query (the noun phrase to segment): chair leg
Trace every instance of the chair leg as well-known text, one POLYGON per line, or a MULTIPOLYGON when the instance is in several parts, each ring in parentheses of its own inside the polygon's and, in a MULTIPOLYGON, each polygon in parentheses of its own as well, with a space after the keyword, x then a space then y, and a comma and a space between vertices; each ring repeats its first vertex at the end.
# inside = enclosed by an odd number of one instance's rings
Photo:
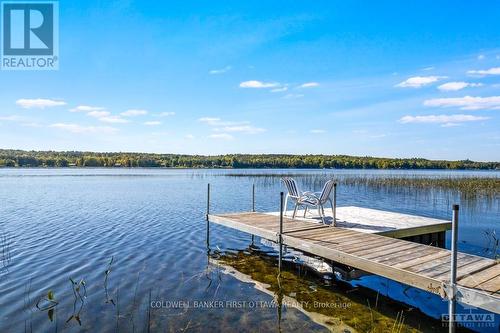
POLYGON ((318 211, 320 214, 321 219, 323 224, 325 224, 324 213, 323 206, 320 204, 318 204, 318 211))
POLYGON ((332 213, 333 223, 332 221, 332 226, 335 226, 336 221, 334 220, 336 220, 336 216, 334 215, 336 215, 334 211, 333 201, 330 198, 329 201, 331 205, 332 213))
POLYGON ((323 224, 327 224, 325 222, 325 209, 322 204, 319 204, 319 205, 321 208, 321 221, 323 221, 323 224))
POLYGON ((287 205, 289 194, 287 193, 286 195, 283 210, 284 208, 284 216, 288 215, 287 214, 287 205))
POLYGON ((309 206, 305 206, 305 208, 303 216, 305 218, 307 213, 308 207, 309 206))
POLYGON ((299 204, 297 203, 296 202, 294 209, 292 217, 292 219, 294 219, 296 215, 299 204))

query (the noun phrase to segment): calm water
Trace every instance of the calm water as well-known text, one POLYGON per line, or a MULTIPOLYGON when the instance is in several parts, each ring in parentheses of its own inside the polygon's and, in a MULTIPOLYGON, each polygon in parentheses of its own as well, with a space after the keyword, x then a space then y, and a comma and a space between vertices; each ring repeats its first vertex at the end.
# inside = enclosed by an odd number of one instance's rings
MULTIPOLYGON (((251 210, 251 185, 256 184, 256 208, 262 211, 278 211, 280 186, 279 174, 293 173, 303 189, 320 190, 322 182, 329 176, 346 177, 391 175, 396 176, 463 177, 474 176, 500 177, 499 172, 377 171, 218 170, 82 169, 0 169, 0 332, 98 331, 233 331, 236 326, 239 331, 315 331, 340 330, 385 332, 400 327, 400 331, 441 331, 440 313, 446 313, 447 304, 434 296, 376 276, 368 276, 349 284, 315 276, 298 265, 289 264, 281 282, 276 284, 276 260, 273 248, 256 240, 257 249, 250 249, 250 235, 213 225, 211 229, 211 253, 208 257, 205 238, 206 183, 212 183, 212 212, 251 210), (288 305, 306 300, 345 304, 337 309, 305 306, 300 310, 288 305), (276 306, 276 301, 285 303, 283 307, 276 306)), ((354 205, 446 219, 450 219, 452 202, 461 204, 459 250, 493 258, 492 234, 500 235, 500 198, 467 198, 453 191, 426 189, 415 190, 346 185, 339 187, 338 206, 354 205)), ((497 326, 480 330, 499 332, 497 326)), ((473 312, 478 310, 460 307, 460 311, 473 312)))

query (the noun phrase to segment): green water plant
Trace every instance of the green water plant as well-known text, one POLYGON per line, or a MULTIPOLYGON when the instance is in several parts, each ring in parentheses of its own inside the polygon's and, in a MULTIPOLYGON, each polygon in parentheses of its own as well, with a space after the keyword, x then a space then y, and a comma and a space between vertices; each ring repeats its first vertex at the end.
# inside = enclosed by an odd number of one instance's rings
POLYGON ((46 296, 39 299, 36 304, 36 308, 40 310, 41 311, 47 311, 48 317, 50 321, 53 321, 54 314, 54 310, 59 303, 56 301, 54 293, 52 290, 49 290, 46 296))
POLYGON ((104 281, 105 299, 105 303, 108 304, 116 305, 114 300, 113 299, 109 297, 108 288, 108 279, 110 272, 111 274, 111 269, 114 259, 114 257, 112 256, 110 261, 108 264, 107 268, 104 273, 105 275, 104 281))
POLYGON ((80 314, 84 307, 87 296, 86 281, 82 278, 77 282, 70 277, 69 279, 71 283, 74 297, 73 312, 66 322, 67 323, 74 319, 81 327, 81 321, 80 314), (78 308, 77 303, 80 303, 78 308))

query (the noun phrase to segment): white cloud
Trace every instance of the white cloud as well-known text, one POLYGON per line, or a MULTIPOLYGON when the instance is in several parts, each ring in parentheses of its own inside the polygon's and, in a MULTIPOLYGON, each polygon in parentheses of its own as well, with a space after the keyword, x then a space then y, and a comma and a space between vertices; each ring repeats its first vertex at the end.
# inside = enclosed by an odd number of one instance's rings
POLYGON ((458 123, 477 121, 486 120, 490 117, 468 115, 460 114, 455 115, 438 115, 416 116, 410 116, 408 115, 401 118, 399 122, 404 124, 411 123, 429 123, 442 124, 443 127, 448 127, 457 126, 458 123))
POLYGON ((225 135, 218 137, 219 134, 237 133, 252 134, 256 134, 261 133, 266 131, 266 129, 253 126, 247 121, 241 121, 237 122, 233 121, 224 121, 217 117, 202 117, 197 120, 206 124, 213 127, 213 131, 218 132, 214 138, 226 138, 227 140, 227 135, 225 135))
POLYGON ((209 74, 213 75, 226 73, 226 72, 230 71, 232 67, 230 66, 226 66, 226 67, 219 69, 214 69, 209 71, 209 74))
POLYGON ((187 139, 192 140, 196 137, 195 136, 191 134, 188 134, 184 137, 187 139))
POLYGON ((288 94, 282 97, 285 99, 295 99, 304 97, 304 95, 302 94, 288 94))
POLYGON ((310 133, 317 134, 321 134, 326 133, 326 130, 320 129, 314 129, 310 131, 310 133))
POLYGON ((131 117, 140 116, 148 114, 148 112, 147 110, 137 109, 131 109, 124 112, 120 113, 121 116, 127 117, 131 117))
POLYGON ((455 91, 463 89, 467 87, 478 87, 483 85, 480 83, 473 83, 465 82, 459 81, 461 82, 449 82, 438 86, 438 89, 442 91, 455 91))
POLYGON ((315 82, 307 82, 309 83, 305 83, 301 85, 300 84, 300 88, 305 88, 318 87, 319 85, 319 83, 315 82))
POLYGON ((11 115, 9 116, 0 116, 0 120, 5 121, 15 121, 13 122, 25 121, 26 119, 27 118, 15 115, 11 115))
POLYGON ((155 116, 162 117, 167 117, 176 115, 176 113, 174 112, 162 112, 158 114, 155 116))
POLYGON ((239 87, 244 88, 273 88, 278 87, 281 85, 279 83, 273 82, 265 82, 253 80, 249 80, 251 81, 245 81, 240 83, 239 87))
POLYGON ((235 138, 231 135, 226 133, 222 133, 218 134, 213 134, 209 135, 209 138, 215 139, 230 140, 234 139, 235 138))
POLYGON ((110 123, 127 123, 130 121, 122 118, 118 116, 104 116, 106 117, 102 117, 98 118, 100 121, 110 123))
POLYGON ((33 121, 29 118, 21 116, 15 115, 12 115, 8 116, 0 116, 0 121, 6 121, 19 123, 21 126, 26 127, 42 127, 42 125, 38 123, 33 121))
POLYGON ((29 109, 34 108, 38 108, 42 109, 50 107, 62 106, 66 105, 66 102, 62 101, 47 99, 20 99, 16 101, 17 105, 23 108, 29 109))
POLYGON ((500 67, 494 67, 489 69, 483 70, 471 70, 467 71, 467 74, 472 75, 482 76, 491 75, 500 75, 500 67))
POLYGON ((500 96, 482 97, 464 96, 466 97, 452 98, 441 98, 425 100, 424 103, 425 106, 438 107, 458 107, 463 110, 469 110, 492 109, 500 109, 500 96))
POLYGON ((414 77, 411 77, 404 81, 396 85, 396 87, 404 87, 419 88, 426 85, 433 83, 445 78, 447 78, 443 76, 418 76, 414 77))
POLYGON ((92 112, 88 112, 87 115, 92 117, 99 118, 106 117, 110 115, 110 112, 106 111, 90 111, 92 112))
MULTIPOLYGON (((80 105, 76 107, 69 110, 72 112, 85 112, 88 116, 96 118, 100 121, 108 123, 117 123, 115 124, 124 123, 129 123, 130 121, 119 116, 113 115, 103 107, 84 105, 80 105)), ((140 110, 128 110, 131 111, 142 111, 140 110)), ((132 114, 134 113, 130 113, 130 115, 132 114)))
POLYGON ((216 129, 216 130, 224 132, 239 132, 249 134, 255 134, 260 133, 266 131, 264 128, 260 128, 248 125, 245 125, 241 126, 227 126, 220 129, 216 129))
POLYGON ((159 121, 147 121, 143 123, 144 125, 149 126, 157 126, 163 124, 159 121))
POLYGON ((208 125, 217 126, 217 124, 219 124, 221 120, 220 118, 212 117, 201 117, 203 118, 199 118, 198 121, 201 122, 208 124, 208 125))
POLYGON ((106 109, 102 107, 89 106, 87 105, 81 105, 74 108, 70 109, 71 112, 88 112, 99 111, 103 111, 106 109))
POLYGON ((430 71, 436 68, 432 66, 428 66, 430 67, 426 67, 421 70, 424 71, 430 71))
POLYGON ((445 123, 441 125, 441 127, 445 127, 445 128, 449 127, 453 127, 462 126, 462 124, 458 123, 445 123))
POLYGON ((485 59, 485 55, 481 54, 479 55, 478 55, 477 59, 480 60, 481 60, 485 59))
POLYGON ((270 91, 274 93, 277 92, 283 92, 288 90, 288 87, 284 86, 284 87, 277 88, 270 90, 270 91))
POLYGON ((230 121, 223 121, 219 118, 215 117, 203 117, 198 119, 199 122, 202 122, 208 124, 206 125, 215 126, 232 126, 249 124, 249 122, 247 121, 236 122, 230 121))
POLYGON ((251 124, 247 121, 234 122, 228 121, 223 121, 219 118, 215 117, 203 117, 198 119, 198 121, 205 123, 210 126, 219 126, 218 128, 214 128, 214 131, 221 132, 237 132, 249 134, 253 134, 260 133, 266 131, 264 128, 260 128, 249 125, 251 124))
POLYGON ((56 123, 51 125, 48 127, 55 128, 73 133, 77 134, 92 133, 99 133, 112 134, 116 132, 117 130, 116 128, 105 126, 82 126, 77 124, 67 123, 56 123))

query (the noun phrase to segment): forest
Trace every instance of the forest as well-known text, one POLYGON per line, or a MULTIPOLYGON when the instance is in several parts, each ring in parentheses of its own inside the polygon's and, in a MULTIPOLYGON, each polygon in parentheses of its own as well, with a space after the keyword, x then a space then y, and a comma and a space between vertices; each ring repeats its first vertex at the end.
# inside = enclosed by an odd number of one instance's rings
POLYGON ((105 153, 70 151, 61 152, 51 151, 29 151, 0 149, 0 167, 110 167, 193 168, 232 168, 236 169, 251 168, 291 168, 322 169, 328 168, 347 169, 431 169, 484 170, 500 170, 500 162, 477 162, 469 160, 454 161, 438 160, 431 160, 420 158, 394 158, 372 157, 366 156, 362 157, 342 155, 303 155, 269 154, 260 155, 246 154, 234 154, 207 156, 199 155, 164 154, 142 153, 110 152, 105 153))

